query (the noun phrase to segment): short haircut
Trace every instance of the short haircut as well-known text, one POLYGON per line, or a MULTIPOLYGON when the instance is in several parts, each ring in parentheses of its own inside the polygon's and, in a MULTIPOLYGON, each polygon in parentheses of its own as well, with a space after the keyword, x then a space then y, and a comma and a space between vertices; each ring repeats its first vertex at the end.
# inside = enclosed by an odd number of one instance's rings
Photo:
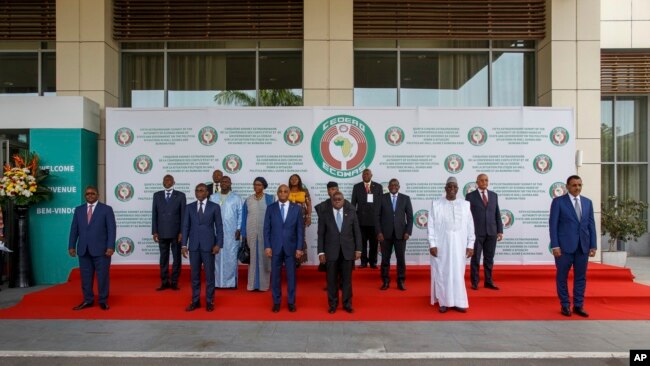
POLYGON ((581 177, 577 175, 572 175, 568 177, 566 182, 567 186, 571 180, 577 179, 581 180, 581 177))

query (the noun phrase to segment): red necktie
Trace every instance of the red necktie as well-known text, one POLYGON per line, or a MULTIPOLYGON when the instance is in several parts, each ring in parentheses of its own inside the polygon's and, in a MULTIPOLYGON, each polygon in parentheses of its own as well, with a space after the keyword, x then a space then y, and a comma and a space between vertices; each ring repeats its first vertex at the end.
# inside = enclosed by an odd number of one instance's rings
POLYGON ((487 207, 488 202, 485 192, 486 191, 482 191, 482 199, 485 207, 486 205, 487 207))
POLYGON ((368 193, 370 193, 370 185, 368 184, 369 185, 365 185, 366 191, 368 193))
POLYGON ((87 216, 87 222, 90 223, 92 216, 92 211, 93 211, 92 209, 93 205, 88 205, 87 216))

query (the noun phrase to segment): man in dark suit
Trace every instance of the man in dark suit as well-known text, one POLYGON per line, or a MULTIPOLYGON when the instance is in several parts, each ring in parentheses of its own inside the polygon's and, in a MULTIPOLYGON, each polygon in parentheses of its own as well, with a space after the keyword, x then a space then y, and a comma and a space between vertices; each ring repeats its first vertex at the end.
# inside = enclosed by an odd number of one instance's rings
POLYGON ((93 306, 94 299, 93 286, 95 274, 97 275, 98 291, 98 302, 102 310, 108 310, 109 306, 107 301, 109 294, 109 272, 111 260, 115 248, 116 234, 116 223, 113 208, 98 201, 99 196, 97 188, 89 185, 85 190, 86 203, 75 208, 70 231, 68 251, 70 256, 74 257, 78 255, 84 301, 72 310, 80 310, 93 306))
POLYGON ((361 257, 361 242, 362 238, 356 213, 352 207, 344 207, 344 195, 340 192, 335 192, 331 199, 331 208, 326 211, 322 211, 318 223, 318 250, 320 263, 327 265, 327 282, 329 313, 334 314, 338 306, 339 275, 341 280, 343 307, 346 312, 350 313, 354 312, 352 305, 352 271, 355 261, 361 257))
POLYGON ((214 193, 220 193, 221 190, 220 185, 221 180, 223 177, 223 173, 222 171, 217 169, 217 170, 213 171, 212 178, 212 182, 207 183, 208 195, 208 199, 214 193))
POLYGON ((200 307, 200 284, 201 266, 203 266, 206 282, 206 311, 210 312, 214 310, 215 274, 215 256, 223 246, 224 237, 221 214, 219 205, 207 199, 208 192, 206 184, 201 183, 196 186, 195 191, 196 201, 188 205, 185 210, 182 231, 182 251, 183 257, 187 258, 189 252, 191 271, 192 301, 185 311, 192 311, 200 307))
POLYGON ((168 174, 163 179, 163 185, 164 189, 153 194, 152 222, 152 230, 153 240, 158 243, 160 252, 160 272, 161 284, 157 291, 161 291, 170 288, 173 290, 179 290, 178 281, 180 274, 182 261, 181 256, 181 227, 184 215, 185 208, 187 204, 185 194, 174 189, 175 182, 173 176, 168 174), (173 258, 173 264, 170 283, 169 266, 169 262, 170 248, 173 258))
POLYGON ((595 256, 597 248, 595 222, 592 201, 585 197, 580 195, 582 188, 582 179, 576 175, 572 175, 567 180, 566 184, 568 193, 554 199, 551 205, 549 221, 550 243, 556 266, 556 283, 558 296, 561 304, 561 313, 566 316, 571 316, 570 301, 567 283, 568 275, 572 265, 574 269, 573 298, 573 313, 583 317, 588 317, 588 313, 584 309, 584 294, 586 286, 586 275, 588 258, 595 256))
POLYGON ((360 268, 366 268, 369 264, 372 269, 377 268, 377 239, 375 227, 375 207, 380 201, 383 191, 381 184, 371 181, 372 177, 372 173, 370 169, 364 169, 362 176, 362 181, 353 187, 351 202, 356 209, 362 235, 362 252, 360 268))
POLYGON ((296 286, 295 263, 303 254, 302 248, 304 239, 304 223, 302 215, 302 207, 288 201, 289 193, 288 185, 279 185, 277 192, 278 200, 267 207, 264 222, 264 236, 265 254, 272 259, 271 281, 273 304, 272 311, 277 313, 280 309, 281 295, 281 280, 280 276, 283 263, 286 271, 288 306, 290 312, 296 312, 295 300, 296 286))
POLYGON ((406 242, 412 233, 413 223, 413 211, 410 196, 398 193, 400 187, 398 179, 392 178, 389 183, 389 192, 383 195, 377 208, 375 219, 375 227, 378 240, 381 244, 382 261, 381 266, 381 275, 383 283, 380 289, 386 291, 389 287, 390 279, 389 274, 391 255, 392 251, 395 251, 397 262, 397 287, 403 291, 407 289, 404 284, 406 267, 405 260, 405 254, 406 242))
POLYGON ((489 179, 486 174, 479 174, 476 181, 478 188, 466 196, 466 200, 469 202, 474 223, 475 233, 474 253, 471 259, 470 268, 471 288, 477 291, 480 275, 480 267, 481 253, 483 253, 484 279, 484 287, 490 289, 496 290, 500 289, 493 282, 492 272, 497 241, 501 241, 503 237, 503 226, 499 207, 497 194, 488 190, 489 179))

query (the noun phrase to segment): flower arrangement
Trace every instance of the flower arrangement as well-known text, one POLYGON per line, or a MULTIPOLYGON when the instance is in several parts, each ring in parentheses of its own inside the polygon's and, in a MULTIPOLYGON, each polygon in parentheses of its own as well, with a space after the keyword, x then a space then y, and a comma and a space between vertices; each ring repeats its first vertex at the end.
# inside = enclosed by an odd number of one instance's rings
POLYGON ((16 205, 20 205, 24 206, 37 203, 47 199, 51 196, 51 190, 42 183, 47 177, 50 172, 39 169, 39 158, 37 154, 33 153, 26 153, 24 157, 17 155, 13 156, 14 163, 13 167, 8 164, 4 164, 3 175, 0 181, 0 204, 4 205, 6 202, 11 201, 16 205))

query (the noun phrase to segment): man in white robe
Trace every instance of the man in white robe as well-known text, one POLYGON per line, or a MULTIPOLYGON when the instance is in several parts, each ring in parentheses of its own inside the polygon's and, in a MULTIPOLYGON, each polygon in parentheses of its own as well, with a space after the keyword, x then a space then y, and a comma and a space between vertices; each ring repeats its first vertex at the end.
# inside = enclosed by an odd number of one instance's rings
POLYGON ((224 244, 222 249, 215 257, 215 287, 235 289, 238 284, 238 262, 237 255, 240 244, 240 235, 243 204, 240 196, 233 192, 231 188, 231 178, 225 175, 221 180, 220 185, 220 192, 214 193, 209 197, 210 201, 214 202, 220 205, 224 236, 224 244))
POLYGON ((446 181, 445 192, 445 197, 433 200, 428 218, 428 236, 431 258, 431 304, 440 303, 439 312, 444 313, 449 307, 461 312, 466 312, 469 306, 464 277, 466 266, 466 259, 472 257, 475 238, 474 226, 469 203, 461 198, 457 198, 458 186, 456 178, 451 177, 446 181))

